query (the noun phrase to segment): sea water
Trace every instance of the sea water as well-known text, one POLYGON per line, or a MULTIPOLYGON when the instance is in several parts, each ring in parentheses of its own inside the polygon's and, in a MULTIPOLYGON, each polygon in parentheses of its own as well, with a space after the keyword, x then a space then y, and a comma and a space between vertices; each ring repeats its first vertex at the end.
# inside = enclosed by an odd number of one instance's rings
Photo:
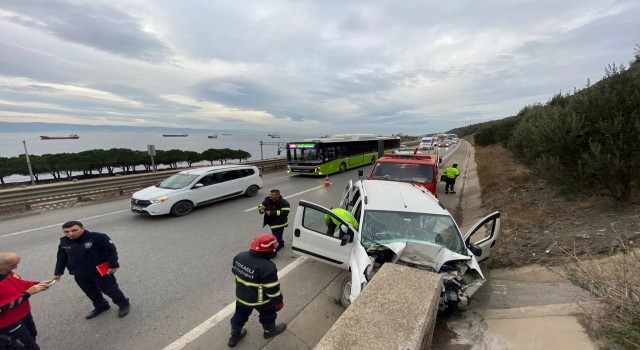
MULTIPOLYGON (((66 153, 76 153, 87 150, 99 149, 124 148, 139 151, 147 151, 147 145, 154 145, 156 150, 166 150, 176 149, 186 151, 202 152, 210 148, 221 149, 243 150, 251 154, 250 160, 270 159, 285 156, 284 152, 278 155, 279 149, 283 151, 286 142, 300 141, 306 138, 319 137, 319 135, 293 135, 279 134, 282 138, 271 138, 266 134, 244 134, 240 133, 222 134, 217 134, 217 138, 209 138, 207 133, 189 133, 187 137, 164 137, 159 133, 82 133, 78 139, 41 140, 39 135, 54 136, 67 136, 61 133, 0 133, 0 157, 14 157, 25 153, 25 144, 29 155, 36 155, 66 153)), ((15 175, 4 178, 5 182, 16 182, 29 181, 29 177, 15 175)), ((41 174, 40 179, 51 178, 46 174, 41 174)), ((208 161, 198 165, 209 164, 208 161)))

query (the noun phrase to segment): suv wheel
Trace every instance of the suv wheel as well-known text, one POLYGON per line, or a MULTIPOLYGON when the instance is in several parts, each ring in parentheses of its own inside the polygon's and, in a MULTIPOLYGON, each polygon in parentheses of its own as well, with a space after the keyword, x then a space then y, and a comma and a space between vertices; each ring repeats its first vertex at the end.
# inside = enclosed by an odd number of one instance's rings
POLYGON ((344 173, 346 170, 346 165, 345 163, 341 163, 339 167, 339 171, 340 173, 344 173))
POLYGON ((341 283, 341 293, 340 302, 343 307, 347 308, 351 303, 350 298, 351 290, 351 286, 352 282, 350 273, 348 273, 343 279, 341 283))
POLYGON ((186 215, 192 212, 194 206, 192 202, 185 200, 177 202, 173 205, 170 211, 171 215, 175 216, 177 217, 186 215))
POLYGON ((251 185, 253 186, 248 187, 246 191, 245 190, 245 195, 248 197, 252 197, 256 196, 259 190, 259 187, 255 185, 251 185))

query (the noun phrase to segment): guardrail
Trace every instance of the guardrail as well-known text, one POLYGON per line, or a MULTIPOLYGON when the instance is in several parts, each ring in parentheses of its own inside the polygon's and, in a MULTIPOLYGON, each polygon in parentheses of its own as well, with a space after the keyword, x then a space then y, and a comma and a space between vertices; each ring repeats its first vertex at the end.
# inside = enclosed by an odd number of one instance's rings
MULTIPOLYGON (((0 214, 4 214, 34 209, 46 203, 48 204, 64 202, 68 205, 73 205, 78 202, 91 201, 99 197, 121 196, 155 184, 175 173, 185 170, 186 169, 169 170, 152 173, 125 175, 116 175, 111 177, 82 180, 74 180, 61 183, 31 186, 0 191, 0 214)), ((264 172, 286 169, 286 158, 245 162, 240 164, 255 165, 264 172)))

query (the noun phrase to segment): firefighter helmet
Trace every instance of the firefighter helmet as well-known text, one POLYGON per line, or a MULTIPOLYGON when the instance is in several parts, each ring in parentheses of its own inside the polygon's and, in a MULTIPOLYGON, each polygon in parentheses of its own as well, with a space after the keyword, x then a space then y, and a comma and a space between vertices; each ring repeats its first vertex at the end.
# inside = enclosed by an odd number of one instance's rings
POLYGON ((275 252, 277 247, 278 247, 278 243, 276 237, 270 233, 266 233, 256 236, 253 241, 250 245, 250 250, 258 252, 264 252, 271 253, 275 252))

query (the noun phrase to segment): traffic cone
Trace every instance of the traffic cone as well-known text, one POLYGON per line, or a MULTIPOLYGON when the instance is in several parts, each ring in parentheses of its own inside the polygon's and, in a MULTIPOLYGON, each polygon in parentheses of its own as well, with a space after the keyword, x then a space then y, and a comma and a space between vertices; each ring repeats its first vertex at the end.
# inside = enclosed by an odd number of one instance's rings
POLYGON ((329 177, 330 176, 326 175, 324 185, 324 187, 331 187, 331 183, 330 182, 329 177))

